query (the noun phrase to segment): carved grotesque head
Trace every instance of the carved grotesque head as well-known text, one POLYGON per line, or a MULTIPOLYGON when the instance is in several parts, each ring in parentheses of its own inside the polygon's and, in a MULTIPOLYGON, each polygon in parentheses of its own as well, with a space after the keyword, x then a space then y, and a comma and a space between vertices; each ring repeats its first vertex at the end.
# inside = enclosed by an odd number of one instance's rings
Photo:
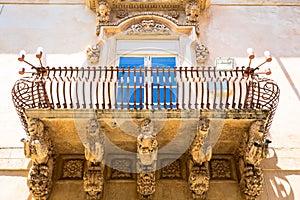
POLYGON ((34 164, 32 168, 30 169, 29 176, 30 177, 28 181, 29 187, 35 197, 42 197, 46 198, 49 195, 51 186, 51 178, 49 172, 49 168, 45 165, 38 165, 34 164))
POLYGON ((90 136, 94 136, 99 135, 100 128, 98 123, 97 119, 90 119, 90 120, 87 127, 87 131, 90 136))
POLYGON ((33 119, 29 118, 27 121, 28 125, 28 131, 30 136, 39 136, 43 133, 44 129, 44 126, 42 122, 38 119, 33 119))
POLYGON ((189 184, 191 191, 192 189, 193 195, 194 197, 198 198, 206 194, 204 193, 208 190, 209 186, 209 174, 207 169, 203 166, 193 166, 190 173, 189 178, 189 184))
POLYGON ((111 10, 108 3, 106 2, 102 2, 104 1, 100 2, 99 1, 99 6, 97 10, 97 14, 99 22, 108 22, 109 20, 110 12, 111 10))
POLYGON ((89 172, 85 174, 83 180, 84 178, 84 191, 92 198, 98 199, 97 196, 98 198, 101 194, 103 190, 103 178, 100 172, 98 170, 96 171, 89 172))
POLYGON ((194 22, 198 21, 199 14, 200 10, 199 12, 199 7, 197 3, 195 2, 191 2, 187 4, 186 7, 185 12, 186 10, 186 18, 188 22, 194 22))

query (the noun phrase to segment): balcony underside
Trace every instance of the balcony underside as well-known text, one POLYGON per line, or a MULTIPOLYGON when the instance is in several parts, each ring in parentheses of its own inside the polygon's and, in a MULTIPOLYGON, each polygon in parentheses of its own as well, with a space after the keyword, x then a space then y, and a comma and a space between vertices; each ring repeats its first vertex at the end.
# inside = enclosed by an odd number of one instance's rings
POLYGON ((151 111, 143 110, 103 110, 83 109, 79 110, 65 109, 56 110, 40 109, 26 109, 25 113, 27 117, 41 119, 47 128, 50 137, 54 143, 58 154, 84 154, 84 149, 83 144, 86 138, 86 127, 89 119, 93 118, 97 118, 101 127, 101 131, 110 142, 106 142, 106 155, 114 154, 117 152, 115 147, 122 149, 122 153, 129 152, 136 152, 136 139, 139 134, 139 128, 143 120, 149 118, 153 123, 160 149, 159 153, 164 154, 185 153, 181 151, 187 150, 195 135, 200 118, 209 118, 211 121, 211 125, 208 142, 213 146, 213 154, 234 154, 239 145, 242 136, 249 131, 249 127, 254 121, 259 120, 267 121, 269 112, 268 111, 248 110, 226 110, 222 111, 208 110, 155 110, 151 111))

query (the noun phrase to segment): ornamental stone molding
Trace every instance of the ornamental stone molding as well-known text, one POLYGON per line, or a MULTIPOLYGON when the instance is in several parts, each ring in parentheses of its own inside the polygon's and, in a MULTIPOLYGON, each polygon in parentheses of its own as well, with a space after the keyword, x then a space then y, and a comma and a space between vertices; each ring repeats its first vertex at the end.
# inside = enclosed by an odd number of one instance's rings
POLYGON ((86 128, 86 140, 83 144, 85 148, 85 156, 86 160, 93 163, 97 163, 102 161, 104 154, 104 137, 100 131, 100 127, 97 119, 90 119, 86 128))
POLYGON ((271 141, 265 137, 265 121, 259 120, 252 123, 249 129, 249 132, 245 134, 241 143, 239 150, 239 160, 238 158, 239 166, 239 172, 241 177, 240 182, 241 190, 245 196, 245 199, 250 200, 255 200, 259 198, 263 190, 263 176, 261 166, 261 161, 267 157, 268 151, 268 146, 271 141))
POLYGON ((161 34, 159 35, 166 34, 170 34, 170 30, 166 25, 159 23, 158 23, 153 20, 144 20, 139 23, 131 25, 131 27, 125 32, 129 35, 144 34, 161 34))
POLYGON ((81 179, 83 176, 84 164, 84 160, 80 159, 67 159, 69 160, 64 160, 63 167, 63 171, 62 178, 67 179, 81 179))
POLYGON ((55 159, 54 147, 46 131, 43 123, 40 119, 34 118, 27 118, 28 130, 28 139, 23 138, 21 141, 24 143, 24 153, 26 158, 30 158, 33 162, 29 172, 28 183, 29 189, 34 199, 48 199, 51 192, 52 182, 52 177, 55 159))

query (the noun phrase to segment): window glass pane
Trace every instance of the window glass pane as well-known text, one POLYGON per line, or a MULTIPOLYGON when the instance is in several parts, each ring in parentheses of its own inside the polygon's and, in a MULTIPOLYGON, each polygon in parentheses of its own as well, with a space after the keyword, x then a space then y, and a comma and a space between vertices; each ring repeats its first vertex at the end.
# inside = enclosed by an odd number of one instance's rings
POLYGON ((132 68, 135 67, 143 67, 144 65, 144 57, 120 57, 119 67, 123 67, 123 66, 127 68, 128 67, 132 68))
POLYGON ((152 67, 169 67, 174 68, 176 65, 176 58, 174 57, 152 57, 152 63, 151 61, 152 67))

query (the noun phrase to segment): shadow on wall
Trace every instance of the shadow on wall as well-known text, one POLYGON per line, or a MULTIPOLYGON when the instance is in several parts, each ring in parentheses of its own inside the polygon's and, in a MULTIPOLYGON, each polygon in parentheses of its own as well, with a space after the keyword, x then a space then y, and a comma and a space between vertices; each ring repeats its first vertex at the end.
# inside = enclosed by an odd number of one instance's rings
POLYGON ((293 189, 287 177, 288 176, 292 175, 296 175, 295 172, 288 171, 284 171, 279 167, 277 166, 278 162, 278 158, 274 149, 270 147, 270 157, 264 160, 262 164, 262 166, 264 173, 264 191, 262 196, 262 200, 272 200, 276 199, 283 200, 294 200, 295 198, 294 194, 293 189))

